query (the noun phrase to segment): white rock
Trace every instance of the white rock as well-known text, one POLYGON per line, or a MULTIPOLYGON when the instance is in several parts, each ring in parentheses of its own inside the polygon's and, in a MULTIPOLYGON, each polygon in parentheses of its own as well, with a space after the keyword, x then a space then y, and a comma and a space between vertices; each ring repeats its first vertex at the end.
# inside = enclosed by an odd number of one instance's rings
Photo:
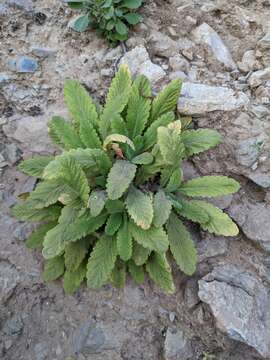
POLYGON ((194 40, 198 43, 202 43, 208 45, 211 49, 214 55, 218 61, 222 63, 229 69, 236 69, 236 65, 232 58, 232 57, 228 49, 225 45, 223 41, 214 29, 211 28, 208 24, 204 23, 203 24, 196 28, 193 32, 194 40))
POLYGON ((250 86, 250 87, 254 88, 259 86, 265 81, 270 80, 270 67, 265 68, 265 69, 254 72, 250 77, 248 81, 250 86))
POLYGON ((182 89, 181 95, 178 104, 178 109, 180 113, 188 115, 199 115, 214 111, 231 111, 245 107, 249 104, 249 99, 244 93, 240 92, 236 92, 229 88, 225 87, 219 87, 206 85, 202 84, 188 83, 184 83, 182 89))
POLYGON ((261 45, 259 46, 265 49, 269 49, 270 47, 270 30, 269 30, 264 37, 260 40, 258 44, 261 45))
POLYGON ((181 328, 168 328, 166 334, 166 336, 164 348, 164 358, 167 360, 185 360, 190 359, 194 355, 192 351, 191 342, 181 328))
POLYGON ((126 53, 121 60, 119 64, 126 64, 128 65, 133 76, 140 74, 147 76, 151 83, 155 84, 161 81, 166 75, 165 71, 160 66, 155 64, 150 61, 149 55, 146 49, 142 46, 137 46, 132 50, 126 53))
POLYGON ((152 31, 149 38, 150 44, 152 49, 152 53, 159 56, 168 58, 178 53, 179 49, 179 44, 168 36, 158 31, 152 31))
POLYGON ((254 50, 248 50, 243 54, 242 61, 238 63, 239 69, 244 72, 248 72, 254 70, 258 70, 259 66, 260 66, 256 58, 254 50))
POLYGON ((170 67, 175 71, 180 71, 187 72, 189 69, 189 64, 187 60, 182 56, 179 54, 176 55, 172 57, 170 57, 169 62, 170 67))

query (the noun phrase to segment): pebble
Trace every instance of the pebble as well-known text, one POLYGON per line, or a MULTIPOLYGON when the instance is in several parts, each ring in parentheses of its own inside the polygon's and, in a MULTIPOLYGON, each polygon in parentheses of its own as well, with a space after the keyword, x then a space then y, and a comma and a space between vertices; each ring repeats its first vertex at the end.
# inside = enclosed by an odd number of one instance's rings
POLYGON ((259 42, 260 43, 258 43, 261 48, 265 49, 269 49, 270 47, 270 29, 265 35, 259 42))
POLYGON ((259 70, 253 73, 250 77, 248 81, 251 88, 254 88, 260 86, 265 81, 270 80, 270 67, 268 67, 262 70, 259 70))
POLYGON ((17 58, 9 60, 8 62, 8 66, 11 71, 15 71, 19 73, 34 73, 38 68, 38 63, 36 59, 30 57, 24 56, 22 56, 17 58))
POLYGON ((56 55, 57 51, 56 49, 47 48, 39 47, 32 47, 31 49, 31 53, 35 56, 41 58, 45 58, 52 57, 56 55))

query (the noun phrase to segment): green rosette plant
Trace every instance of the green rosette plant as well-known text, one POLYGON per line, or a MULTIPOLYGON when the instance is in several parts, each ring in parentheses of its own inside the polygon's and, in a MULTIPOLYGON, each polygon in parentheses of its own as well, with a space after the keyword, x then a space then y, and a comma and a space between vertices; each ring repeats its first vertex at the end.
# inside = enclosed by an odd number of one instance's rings
POLYGON ((95 28, 98 33, 106 38, 111 44, 115 45, 120 41, 124 41, 128 39, 129 27, 136 25, 141 21, 141 16, 136 11, 142 6, 142 0, 71 0, 67 2, 71 8, 80 10, 84 13, 73 20, 71 23, 71 27, 75 30, 81 32, 85 31, 89 27, 95 28))
POLYGON ((185 181, 181 167, 183 161, 189 157, 216 146, 221 140, 219 133, 211 129, 188 130, 186 118, 178 118, 175 111, 181 88, 180 80, 173 81, 154 98, 148 78, 141 76, 132 81, 129 69, 123 64, 112 82, 103 107, 94 103, 83 86, 74 80, 67 80, 64 89, 65 101, 70 112, 71 122, 56 115, 49 123, 49 135, 62 152, 55 156, 38 156, 23 161, 19 166, 20 170, 39 179, 36 187, 25 200, 15 205, 12 210, 13 214, 21 220, 41 223, 25 243, 31 249, 41 249, 45 262, 43 276, 47 282, 63 276, 63 285, 66 293, 73 293, 85 279, 89 287, 96 289, 109 282, 118 287, 124 287, 127 272, 137 284, 143 283, 146 272, 159 287, 172 294, 175 288, 167 255, 170 251, 181 271, 190 276, 196 271, 197 254, 194 243, 185 225, 187 219, 199 224, 203 230, 219 235, 236 236, 239 229, 226 213, 202 198, 232 194, 240 188, 238 182, 225 176, 204 176, 185 181))

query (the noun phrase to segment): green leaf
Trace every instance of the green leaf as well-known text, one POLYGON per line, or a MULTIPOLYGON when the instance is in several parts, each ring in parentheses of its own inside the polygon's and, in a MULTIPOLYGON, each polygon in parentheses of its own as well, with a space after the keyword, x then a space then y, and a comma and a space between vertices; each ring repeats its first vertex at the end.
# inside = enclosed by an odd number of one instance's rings
POLYGON ((154 158, 152 154, 148 152, 144 152, 139 155, 135 156, 132 160, 132 163, 140 165, 147 165, 151 164, 154 160, 154 158))
POLYGON ((89 199, 88 206, 89 207, 91 216, 95 217, 99 215, 102 211, 105 205, 107 199, 107 195, 105 191, 103 190, 93 190, 90 195, 89 199))
POLYGON ((86 276, 86 265, 84 261, 75 271, 71 272, 66 270, 63 279, 63 284, 64 290, 66 294, 71 294, 75 292, 79 287, 85 278, 86 276))
POLYGON ((59 224, 54 228, 47 233, 44 240, 43 245, 44 246, 42 254, 43 254, 44 258, 48 259, 60 254, 64 251, 65 246, 68 242, 72 242, 82 238, 94 232, 100 228, 105 222, 107 218, 107 214, 101 214, 95 218, 91 217, 89 212, 86 212, 78 218, 72 223, 63 223, 59 224))
POLYGON ((122 221, 122 214, 118 212, 118 213, 111 214, 108 218, 105 229, 105 233, 110 236, 114 235, 117 231, 121 225, 122 221))
POLYGON ((46 261, 45 260, 44 268, 42 276, 44 281, 48 282, 51 281, 55 280, 61 276, 64 272, 64 260, 62 256, 59 256, 55 257, 46 261))
POLYGON ((169 181, 166 187, 166 190, 170 192, 173 192, 177 190, 181 185, 183 177, 183 173, 181 168, 174 170, 172 174, 169 179, 169 181))
POLYGON ((207 202, 198 200, 192 202, 194 204, 201 208, 201 211, 206 213, 209 217, 209 221, 200 225, 205 230, 218 235, 229 236, 236 236, 239 232, 237 225, 236 225, 228 215, 218 208, 207 202))
POLYGON ((127 123, 127 128, 131 139, 134 139, 137 135, 141 135, 147 123, 150 113, 150 100, 146 99, 146 98, 141 96, 137 87, 133 85, 128 104, 126 121, 127 123))
POLYGON ((174 120, 174 113, 172 112, 170 112, 165 114, 160 117, 149 126, 145 132, 144 137, 144 149, 148 149, 152 147, 156 142, 157 138, 157 129, 161 126, 166 126, 171 122, 174 120))
POLYGON ((36 157, 22 161, 19 165, 18 167, 21 171, 30 176, 37 177, 42 177, 43 172, 44 168, 55 158, 52 156, 36 156, 36 157))
POLYGON ((151 115, 151 122, 155 121, 157 119, 164 114, 175 110, 180 94, 181 86, 181 82, 179 79, 175 80, 174 80, 168 85, 157 95, 153 101, 151 115))
POLYGON ((112 271, 111 275, 111 279, 113 286, 119 289, 120 289, 124 288, 126 280, 126 266, 121 261, 117 260, 114 268, 112 271))
POLYGON ((61 207, 58 205, 53 205, 46 208, 40 209, 35 209, 34 204, 36 204, 29 200, 24 201, 24 202, 16 204, 11 210, 11 214, 20 220, 25 221, 31 222, 42 221, 52 221, 56 220, 59 216, 61 211, 61 207))
POLYGON ((192 239, 189 233, 185 227, 180 219, 173 213, 171 213, 167 227, 171 253, 175 259, 177 264, 184 273, 188 275, 192 275, 196 271, 197 257, 197 252, 192 239))
POLYGON ((184 146, 179 136, 176 132, 169 129, 165 127, 159 127, 157 130, 157 141, 160 148, 160 151, 164 160, 167 164, 177 166, 178 162, 179 163, 183 156, 184 152, 184 146))
POLYGON ((88 15, 81 15, 77 17, 70 22, 70 27, 74 30, 78 32, 84 32, 88 27, 90 22, 89 19, 88 15))
POLYGON ((151 83, 150 82, 147 77, 143 75, 138 75, 140 76, 137 76, 133 83, 133 87, 137 87, 138 90, 140 95, 144 97, 150 98, 152 95, 151 83))
POLYGON ((207 223, 210 219, 208 215, 205 211, 202 211, 201 207, 196 204, 196 201, 192 200, 190 201, 186 201, 181 199, 180 203, 182 208, 178 209, 177 208, 177 213, 182 216, 188 219, 198 223, 203 224, 207 223))
POLYGON ((133 164, 125 160, 117 160, 112 167, 108 175, 107 182, 107 191, 109 199, 115 200, 121 197, 127 189, 131 183, 135 176, 136 172, 136 165, 133 164))
POLYGON ((133 237, 135 241, 144 247, 154 251, 161 252, 166 252, 168 248, 168 238, 166 233, 163 228, 159 228, 153 227, 147 230, 144 230, 136 225, 135 223, 131 222, 130 223, 130 230, 133 237))
POLYGON ((116 239, 103 235, 97 242, 92 252, 88 262, 87 269, 87 285, 92 288, 100 288, 108 279, 114 267, 116 259, 117 254, 116 239))
POLYGON ((120 200, 112 200, 108 199, 105 205, 106 210, 111 214, 118 213, 120 212, 121 213, 123 212, 125 208, 124 203, 120 200))
POLYGON ((111 127, 112 131, 114 134, 118 134, 128 136, 128 132, 125 121, 124 122, 123 118, 118 114, 114 116, 111 121, 111 127))
POLYGON ((117 20, 115 24, 115 28, 118 34, 119 33, 121 35, 126 35, 128 33, 128 29, 126 25, 120 20, 117 20))
POLYGON ((116 75, 112 82, 107 96, 106 101, 99 125, 99 130, 104 140, 108 136, 111 124, 111 119, 113 119, 116 115, 121 113, 127 104, 131 88, 131 75, 129 70, 127 66, 122 65, 116 75))
POLYGON ((82 141, 87 148, 101 148, 102 144, 97 132, 92 124, 89 120, 82 118, 81 117, 80 125, 80 129, 79 131, 80 137, 82 141))
POLYGON ((93 101, 86 90, 78 81, 74 80, 66 80, 64 87, 64 96, 66 104, 71 115, 74 123, 75 128, 80 129, 80 126, 83 125, 83 129, 87 129, 89 124, 95 128, 98 122, 98 116, 95 105, 93 101))
POLYGON ((162 189, 161 189, 155 194, 153 203, 154 213, 153 222, 154 226, 159 227, 160 227, 165 224, 169 217, 171 211, 172 205, 171 201, 168 199, 166 195, 162 189))
POLYGON ((26 241, 26 246, 31 249, 41 249, 43 245, 43 241, 46 234, 49 230, 56 226, 56 222, 50 222, 50 223, 39 226, 28 238, 26 241))
POLYGON ((65 121, 62 117, 58 116, 54 116, 48 124, 48 131, 50 136, 54 143, 62 148, 69 150, 70 149, 74 149, 82 147, 84 147, 81 141, 79 136, 69 123, 65 121))
POLYGON ((106 152, 100 149, 75 149, 77 150, 73 150, 69 151, 69 154, 77 161, 78 161, 84 170, 90 170, 93 175, 102 174, 106 175, 109 171, 112 165, 111 161, 106 152))
POLYGON ((133 245, 133 249, 132 258, 136 265, 139 266, 145 264, 151 252, 151 250, 147 248, 144 247, 136 242, 134 242, 133 245))
POLYGON ((149 274, 150 278, 160 287, 166 291, 167 293, 171 294, 175 292, 175 287, 174 285, 170 266, 166 258, 165 254, 153 253, 149 259, 146 265, 146 269, 149 274))
POLYGON ((128 269, 132 277, 136 284, 140 285, 141 284, 144 282, 144 271, 142 266, 137 266, 133 260, 130 260, 128 263, 128 269))
POLYGON ((128 144, 134 151, 135 149, 134 144, 127 136, 119 134, 112 134, 108 136, 107 136, 105 140, 104 139, 103 148, 105 151, 110 144, 115 143, 121 142, 119 143, 128 144))
POLYGON ((133 25, 137 25, 142 19, 142 18, 139 14, 133 13, 129 13, 124 16, 124 17, 129 24, 133 25))
POLYGON ((124 216, 122 225, 121 226, 118 231, 117 236, 117 248, 118 254, 122 260, 126 261, 130 259, 132 255, 132 238, 128 223, 127 218, 128 217, 124 216))
POLYGON ((182 131, 181 138, 185 147, 186 155, 189 156, 200 153, 201 152, 207 150, 216 146, 220 143, 222 139, 220 134, 215 130, 207 129, 199 129, 197 130, 187 130, 183 132, 182 131))
POLYGON ((142 0, 123 0, 123 6, 127 7, 129 9, 135 9, 139 8, 142 4, 142 0))
POLYGON ((201 176, 203 177, 198 177, 183 183, 179 189, 179 192, 188 196, 213 197, 225 195, 232 194, 238 191, 240 187, 239 183, 233 179, 229 178, 225 176, 201 176))
POLYGON ((153 218, 153 210, 152 201, 149 195, 132 186, 129 190, 126 200, 126 206, 128 213, 135 223, 143 229, 149 229, 151 225, 153 218))
POLYGON ((73 272, 77 270, 81 264, 85 257, 88 251, 90 244, 89 240, 87 238, 83 238, 75 242, 71 242, 66 245, 65 248, 65 252, 64 256, 65 260, 65 266, 68 271, 73 272))

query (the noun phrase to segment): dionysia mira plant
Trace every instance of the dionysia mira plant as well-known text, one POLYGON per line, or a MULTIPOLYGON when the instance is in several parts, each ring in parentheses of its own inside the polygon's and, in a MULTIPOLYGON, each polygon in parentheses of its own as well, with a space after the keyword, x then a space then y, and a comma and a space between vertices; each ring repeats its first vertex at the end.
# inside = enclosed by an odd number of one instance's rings
POLYGON ((183 222, 187 219, 200 224, 202 229, 218 235, 233 236, 238 233, 238 228, 228 215, 202 198, 232 194, 239 189, 239 184, 234 180, 224 176, 202 176, 184 182, 181 166, 183 160, 217 145, 222 140, 216 131, 209 129, 190 130, 186 128, 186 119, 177 118, 175 111, 180 92, 181 84, 177 79, 173 81, 153 99, 150 83, 146 77, 140 76, 133 81, 127 67, 122 65, 111 84, 104 107, 98 106, 92 101, 84 87, 74 80, 66 80, 64 95, 71 117, 70 123, 56 115, 49 123, 49 135, 63 152, 56 156, 39 156, 23 161, 19 167, 24 173, 39 178, 37 186, 26 199, 13 207, 13 214, 22 221, 42 222, 27 241, 28 248, 41 248, 45 262, 43 276, 46 281, 54 280, 62 276, 64 289, 68 293, 75 291, 86 278, 89 288, 99 288, 109 281, 118 287, 123 287, 128 271, 136 283, 142 283, 146 272, 155 283, 170 294, 175 290, 168 257, 170 251, 181 271, 189 275, 193 274, 196 268, 197 254, 193 241, 183 222))

